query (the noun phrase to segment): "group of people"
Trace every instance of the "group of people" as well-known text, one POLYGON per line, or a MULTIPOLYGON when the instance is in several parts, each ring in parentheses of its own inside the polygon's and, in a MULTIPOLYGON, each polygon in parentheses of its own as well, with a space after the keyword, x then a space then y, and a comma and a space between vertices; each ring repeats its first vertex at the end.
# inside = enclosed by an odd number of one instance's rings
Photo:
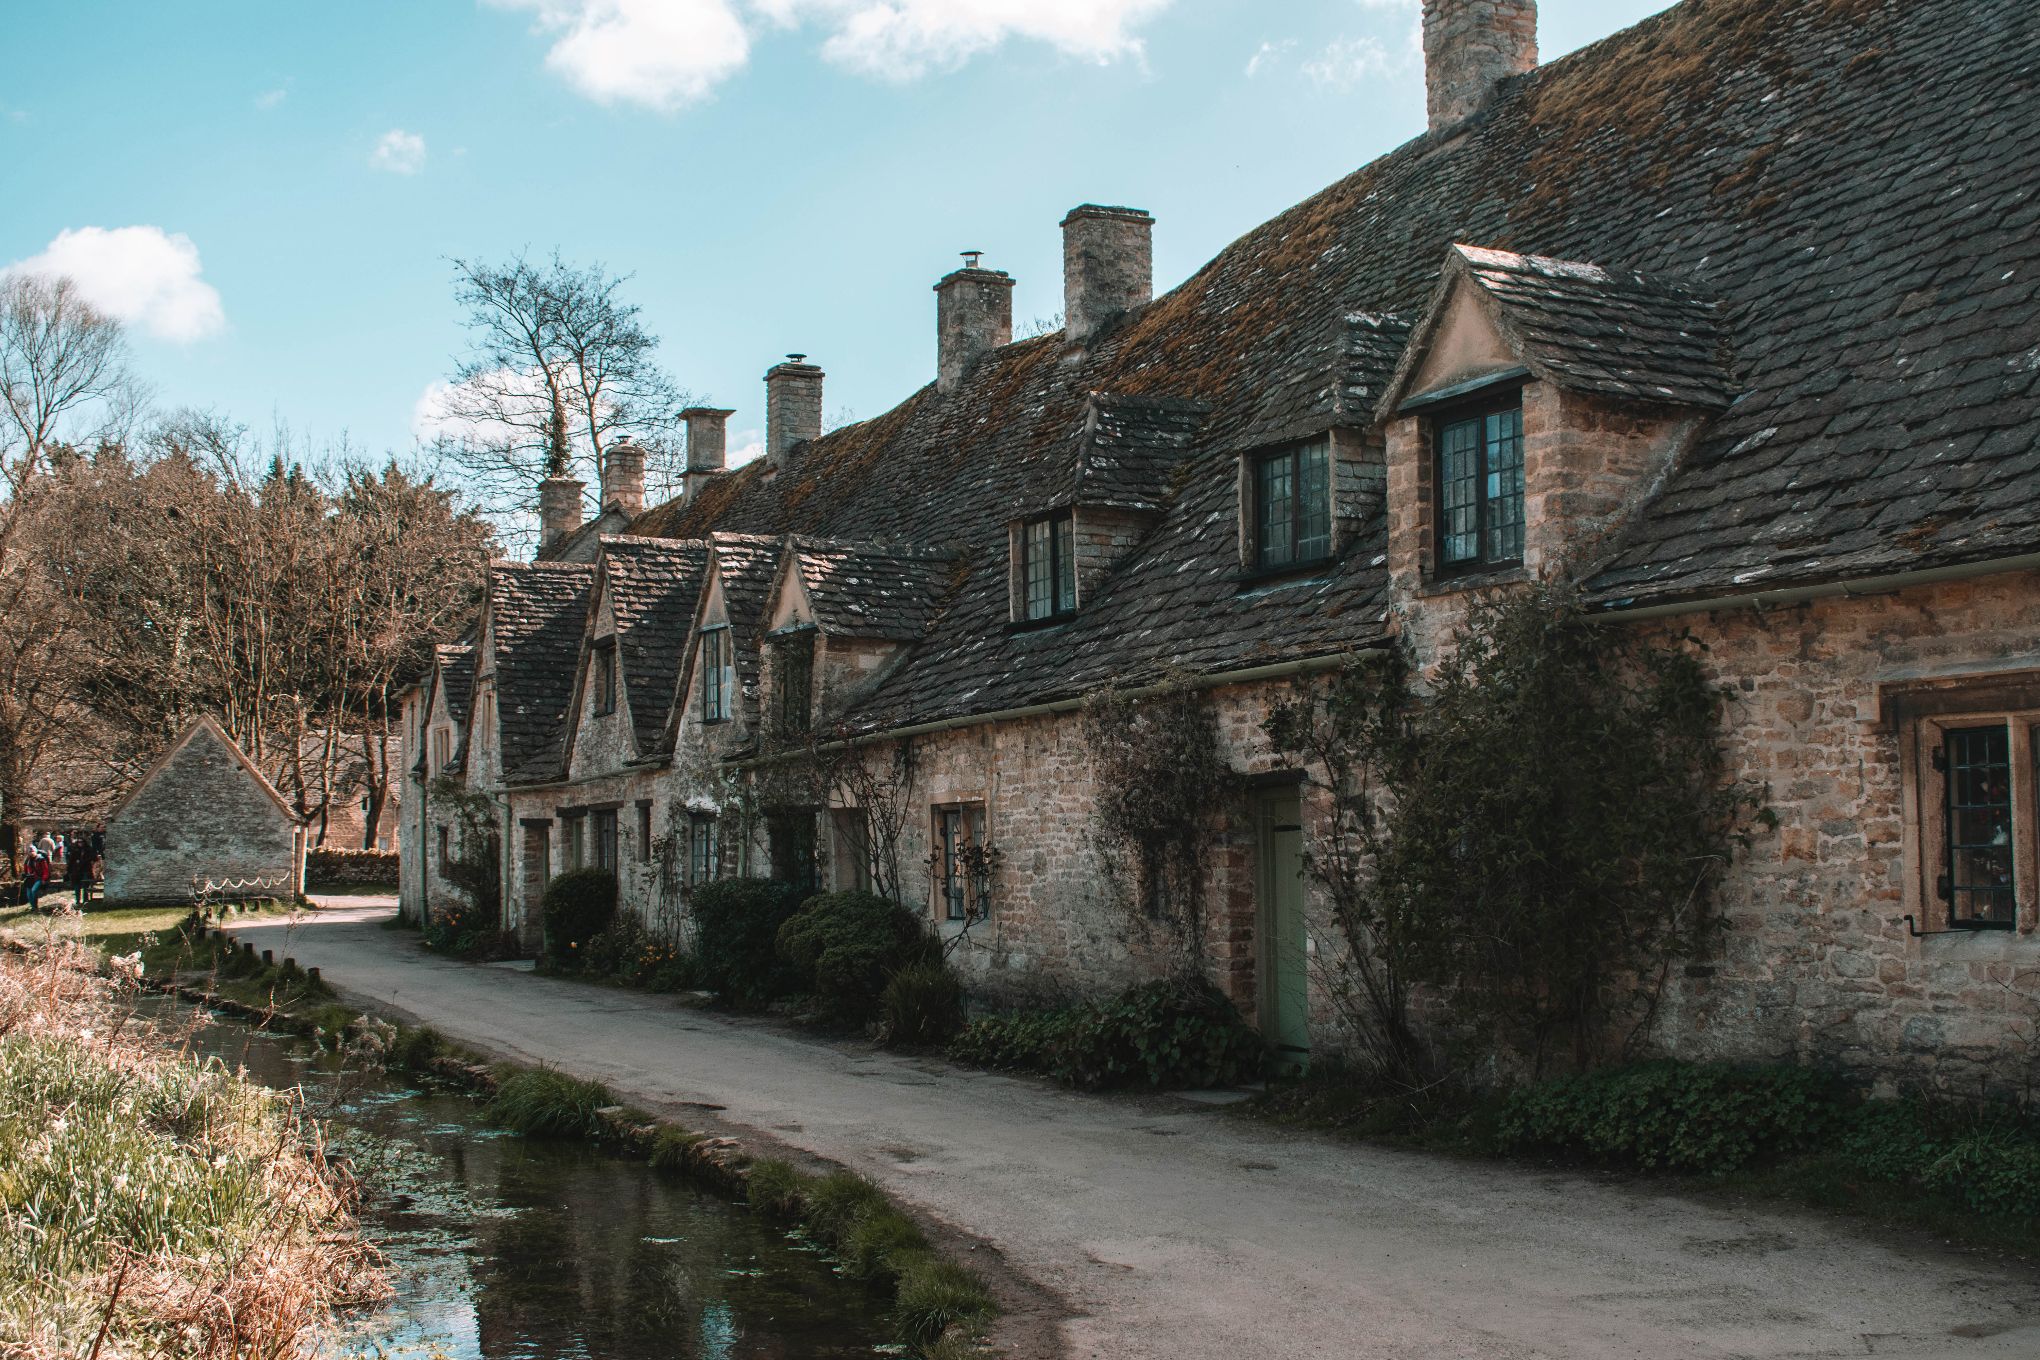
POLYGON ((45 832, 31 843, 21 873, 24 901, 32 909, 38 907, 41 898, 60 882, 74 892, 74 904, 82 909, 89 897, 104 850, 103 831, 81 831, 68 834, 45 832))

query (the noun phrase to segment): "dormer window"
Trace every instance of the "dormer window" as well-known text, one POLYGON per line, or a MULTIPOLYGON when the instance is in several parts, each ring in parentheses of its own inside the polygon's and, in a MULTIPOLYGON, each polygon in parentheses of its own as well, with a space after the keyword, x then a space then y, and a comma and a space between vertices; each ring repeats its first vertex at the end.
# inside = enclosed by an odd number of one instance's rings
POLYGON ((1021 578, 1023 593, 1023 620, 1033 622, 1072 614, 1077 608, 1073 512, 1066 511, 1024 523, 1020 532, 1021 578))
POLYGON ((729 632, 727 626, 706 629, 701 633, 700 654, 700 712, 703 723, 721 723, 729 718, 727 675, 729 632))
POLYGON ((594 712, 598 715, 607 715, 614 712, 616 705, 616 659, 614 646, 612 642, 597 645, 593 653, 591 668, 591 687, 594 712))
POLYGON ((1331 465, 1329 439, 1319 439, 1263 455, 1254 460, 1252 481, 1254 504, 1254 563, 1257 570, 1272 571, 1315 563, 1330 558, 1332 546, 1331 465))
POLYGON ((1524 470, 1521 391, 1511 393, 1504 403, 1439 418, 1436 424, 1439 568, 1443 572, 1519 563, 1524 555, 1524 470))
POLYGON ((773 638, 774 664, 773 686, 776 697, 776 732, 782 736, 797 736, 807 734, 812 727, 813 675, 815 633, 812 628, 803 628, 773 638))

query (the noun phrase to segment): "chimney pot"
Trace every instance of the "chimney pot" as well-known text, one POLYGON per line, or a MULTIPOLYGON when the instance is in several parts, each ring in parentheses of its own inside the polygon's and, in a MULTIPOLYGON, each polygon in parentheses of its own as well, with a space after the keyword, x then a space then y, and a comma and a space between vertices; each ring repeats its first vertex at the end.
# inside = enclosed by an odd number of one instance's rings
POLYGON ((1063 221, 1065 290, 1065 335, 1069 341, 1083 343, 1121 313, 1144 304, 1152 298, 1152 215, 1137 209, 1086 204, 1073 209, 1063 221))
POLYGON ((585 485, 581 480, 566 476, 554 476, 540 482, 539 507, 541 526, 541 549, 550 548, 579 530, 582 520, 582 498, 585 485))
POLYGON ((765 376, 767 395, 765 455, 775 468, 785 468, 791 451, 797 444, 820 437, 821 432, 824 372, 819 367, 805 363, 807 355, 789 353, 786 362, 774 366, 765 376))
POLYGON ((1537 0, 1424 0, 1422 14, 1429 126, 1433 133, 1449 130, 1479 112, 1501 81, 1533 70, 1537 64, 1537 0))
POLYGON ((938 317, 938 391, 946 396, 955 390, 981 354, 1012 342, 1012 278, 1003 271, 981 269, 977 264, 982 252, 964 251, 965 267, 948 274, 935 287, 938 317))
POLYGON ((602 476, 604 508, 616 507, 627 517, 634 519, 643 512, 645 497, 645 469, 646 455, 644 449, 626 437, 617 439, 604 450, 602 476))

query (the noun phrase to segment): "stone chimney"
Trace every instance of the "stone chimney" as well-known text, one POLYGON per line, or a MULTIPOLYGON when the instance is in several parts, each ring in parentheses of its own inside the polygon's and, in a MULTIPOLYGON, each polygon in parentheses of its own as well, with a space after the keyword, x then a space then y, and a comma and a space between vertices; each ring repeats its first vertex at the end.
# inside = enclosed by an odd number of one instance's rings
POLYGON ((767 395, 765 455, 774 467, 783 469, 787 465, 789 451, 798 443, 820 437, 822 421, 823 370, 807 363, 805 354, 789 354, 786 361, 774 366, 765 376, 767 395))
POLYGON ((1083 343, 1115 317, 1152 299, 1152 216, 1143 210, 1086 204, 1073 209, 1063 221, 1065 297, 1065 336, 1072 342, 1083 343))
POLYGON ((540 547, 550 548, 574 533, 581 527, 584 484, 581 480, 568 476, 547 477, 540 483, 539 510, 541 525, 540 547))
POLYGON ((643 512, 645 497, 645 450, 627 438, 618 438, 605 449, 602 472, 602 500, 604 508, 617 507, 626 517, 634 519, 643 512))
POLYGON ((1422 21, 1430 131, 1436 133, 1452 128, 1479 111, 1501 80, 1532 71, 1537 65, 1536 0, 1423 0, 1422 21))
POLYGON ((965 266, 949 274, 936 285, 938 320, 938 391, 945 395, 954 391, 977 358, 985 352, 1009 344, 1012 339, 1012 293, 1014 281, 1006 272, 979 268, 980 251, 963 252, 965 266))
POLYGON ((691 407, 680 412, 686 431, 686 465, 683 480, 683 503, 692 505, 703 486, 726 468, 726 424, 733 411, 719 408, 691 407))

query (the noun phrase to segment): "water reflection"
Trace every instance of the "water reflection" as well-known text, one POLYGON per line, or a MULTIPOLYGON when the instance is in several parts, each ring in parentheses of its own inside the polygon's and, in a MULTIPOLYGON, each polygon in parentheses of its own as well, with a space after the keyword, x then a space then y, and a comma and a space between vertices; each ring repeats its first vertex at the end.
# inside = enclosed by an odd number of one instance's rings
POLYGON ((554 1360, 559 1356, 627 1360, 817 1360, 891 1353, 883 1310, 867 1291, 838 1277, 816 1251, 719 1197, 656 1177, 644 1164, 578 1145, 510 1138, 478 1124, 475 1103, 459 1094, 422 1092, 375 1077, 340 1073, 296 1043, 220 1024, 201 1031, 201 1044, 273 1087, 304 1086, 317 1114, 331 1120, 335 1151, 351 1157, 371 1193, 364 1228, 390 1258, 397 1294, 392 1304, 360 1318, 324 1352, 329 1357, 376 1356, 414 1360, 554 1360))

